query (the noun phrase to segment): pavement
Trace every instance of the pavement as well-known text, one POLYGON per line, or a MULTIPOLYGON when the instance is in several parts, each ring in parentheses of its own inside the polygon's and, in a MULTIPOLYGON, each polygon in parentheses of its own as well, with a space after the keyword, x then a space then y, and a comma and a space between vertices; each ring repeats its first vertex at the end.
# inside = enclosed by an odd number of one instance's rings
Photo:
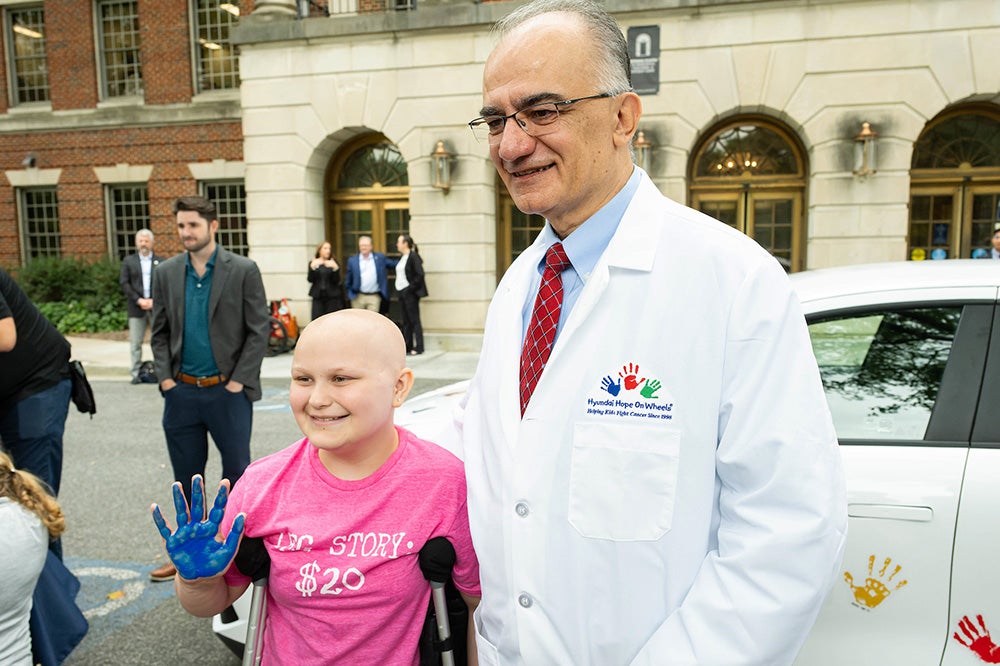
MULTIPOLYGON (((82 362, 90 380, 117 380, 128 381, 130 372, 130 348, 128 342, 91 337, 70 336, 66 338, 72 344, 72 358, 82 362)), ((479 355, 479 351, 457 351, 429 349, 422 354, 408 357, 408 366, 413 369, 416 380, 432 380, 438 385, 470 378, 475 370, 479 355)), ((261 379, 289 380, 293 353, 288 352, 263 358, 261 379)), ((143 359, 152 359, 152 352, 147 342, 144 346, 143 359)))

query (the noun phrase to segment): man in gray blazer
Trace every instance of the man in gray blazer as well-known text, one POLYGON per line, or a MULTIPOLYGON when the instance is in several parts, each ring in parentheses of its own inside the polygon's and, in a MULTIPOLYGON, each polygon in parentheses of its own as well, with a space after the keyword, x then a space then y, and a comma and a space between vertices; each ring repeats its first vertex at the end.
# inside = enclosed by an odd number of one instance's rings
MULTIPOLYGON (((209 433, 221 454, 223 477, 235 483, 250 462, 250 440, 252 421, 252 402, 261 398, 260 370, 271 330, 263 283, 256 263, 226 250, 214 241, 219 224, 215 205, 203 196, 180 197, 173 206, 180 240, 186 251, 159 264, 154 285, 152 345, 156 370, 165 402, 162 421, 175 480, 181 483, 189 500, 192 475, 205 473, 209 433)), ((150 573, 152 580, 171 580, 176 572, 170 563, 150 573)))
POLYGON ((139 372, 142 361, 142 345, 147 329, 151 329, 152 319, 152 283, 153 271, 164 258, 154 253, 154 235, 149 229, 143 228, 138 231, 135 236, 136 253, 128 255, 123 259, 120 274, 120 286, 126 299, 131 355, 131 370, 132 384, 140 383, 139 372))

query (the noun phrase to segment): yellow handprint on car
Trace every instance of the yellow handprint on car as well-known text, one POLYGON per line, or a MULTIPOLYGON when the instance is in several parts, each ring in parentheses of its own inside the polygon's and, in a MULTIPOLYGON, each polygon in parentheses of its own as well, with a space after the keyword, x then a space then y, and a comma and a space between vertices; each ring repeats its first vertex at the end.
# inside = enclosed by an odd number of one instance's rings
POLYGON ((878 572, 876 577, 873 572, 876 557, 873 553, 868 560, 867 575, 864 586, 854 586, 854 578, 850 572, 844 571, 845 580, 852 590, 856 601, 856 605, 863 608, 870 609, 874 608, 881 604, 890 594, 906 585, 908 581, 904 579, 897 583, 894 588, 890 589, 893 579, 901 570, 901 566, 897 564, 889 576, 884 578, 892 562, 890 557, 886 557, 882 567, 878 572))

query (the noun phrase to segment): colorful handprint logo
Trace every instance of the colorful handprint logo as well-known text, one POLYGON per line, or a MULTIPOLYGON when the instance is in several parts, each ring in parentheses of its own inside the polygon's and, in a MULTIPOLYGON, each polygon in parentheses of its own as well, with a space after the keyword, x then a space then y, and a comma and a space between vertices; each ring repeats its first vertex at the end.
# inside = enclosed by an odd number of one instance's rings
POLYGON ((639 366, 628 362, 619 373, 619 377, 623 378, 624 384, 626 390, 634 390, 641 382, 645 381, 645 376, 641 379, 636 379, 636 377, 639 372, 639 366))
POLYGON ((642 383, 642 388, 638 390, 643 398, 653 400, 658 399, 657 392, 662 386, 658 380, 640 377, 640 369, 638 364, 626 363, 618 373, 618 380, 611 375, 604 377, 601 381, 601 389, 613 396, 618 396, 623 388, 627 391, 632 391, 638 388, 642 383))
POLYGON ((963 616, 959 624, 962 635, 957 631, 953 633, 953 638, 973 652, 985 663, 1000 663, 1000 647, 993 643, 989 631, 986 627, 983 617, 980 613, 976 616, 978 627, 967 616, 963 616))
POLYGON ((891 587, 895 576, 901 572, 902 568, 898 563, 886 579, 885 575, 892 563, 891 558, 886 557, 880 570, 874 575, 873 570, 876 558, 874 554, 868 557, 867 574, 864 585, 854 585, 854 576, 849 572, 844 571, 844 578, 854 595, 856 606, 867 610, 875 608, 894 592, 906 585, 908 581, 904 579, 897 583, 894 588, 891 587))

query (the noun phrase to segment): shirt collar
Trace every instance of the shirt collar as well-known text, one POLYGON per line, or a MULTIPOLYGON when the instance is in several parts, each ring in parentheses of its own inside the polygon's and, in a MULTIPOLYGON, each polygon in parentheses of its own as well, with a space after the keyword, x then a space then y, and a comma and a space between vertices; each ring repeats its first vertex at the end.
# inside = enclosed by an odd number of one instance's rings
MULTIPOLYGON (((214 269, 214 264, 215 264, 219 249, 218 244, 206 264, 206 271, 214 269)), ((187 268, 192 271, 193 269, 191 262, 191 256, 189 251, 186 256, 187 268)))
MULTIPOLYGON (((585 282, 613 237, 628 206, 637 191, 641 178, 640 170, 633 168, 632 174, 622 189, 604 206, 561 241, 573 268, 585 282)), ((560 240, 547 221, 540 234, 542 240, 546 248, 560 240)), ((545 264, 543 256, 539 269, 545 264)))

